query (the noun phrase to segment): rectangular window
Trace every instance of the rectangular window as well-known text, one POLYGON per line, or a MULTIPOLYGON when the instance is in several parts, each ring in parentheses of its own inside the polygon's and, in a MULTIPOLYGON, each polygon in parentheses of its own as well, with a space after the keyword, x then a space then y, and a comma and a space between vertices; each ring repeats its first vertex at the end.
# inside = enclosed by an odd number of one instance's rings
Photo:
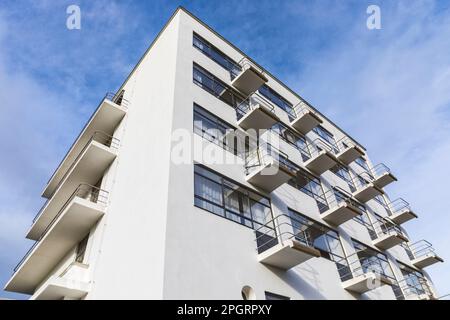
POLYGON ((356 163, 368 172, 369 172, 369 167, 365 159, 361 156, 359 157, 355 160, 355 164, 356 163))
POLYGON ((242 157, 245 150, 245 146, 240 146, 241 140, 236 138, 230 139, 233 135, 228 133, 236 129, 219 118, 198 105, 194 103, 194 129, 193 127, 194 132, 205 139, 214 143, 235 155, 242 157))
POLYGON ((266 85, 262 85, 258 90, 261 94, 283 110, 288 113, 291 122, 295 118, 295 114, 293 109, 293 105, 272 89, 266 85))
POLYGON ((290 300, 290 298, 289 297, 277 294, 271 292, 265 291, 265 300, 290 300))
POLYGON ((404 264, 398 261, 400 269, 403 277, 403 281, 401 283, 404 291, 407 296, 412 294, 417 295, 427 294, 431 294, 427 281, 423 274, 419 271, 415 270, 404 264))
POLYGON ((314 132, 321 138, 329 144, 334 148, 336 148, 336 143, 333 134, 321 126, 320 125, 313 128, 313 132, 314 132))
POLYGON ((195 206, 196 206, 233 221, 251 228, 257 229, 268 222, 272 220, 272 213, 269 199, 258 194, 239 185, 228 179, 223 177, 200 165, 194 165, 194 180, 195 206))
POLYGON ((350 172, 348 168, 340 164, 337 164, 332 168, 330 170, 346 182, 347 182, 348 185, 352 193, 356 191, 356 189, 352 179, 350 172))
POLYGON ((307 143, 305 137, 302 136, 293 131, 283 124, 279 122, 272 126, 271 130, 275 133, 279 135, 282 139, 296 148, 301 154, 303 162, 310 159, 310 155, 307 143))
POLYGON ((238 92, 234 90, 209 72, 205 70, 205 69, 194 63, 193 68, 193 82, 208 92, 229 105, 235 108, 240 104, 244 102, 245 98, 241 96, 238 92))
POLYGON ((207 41, 196 33, 193 33, 193 46, 199 50, 204 54, 224 68, 230 72, 232 78, 236 77, 241 71, 241 66, 226 55, 221 51, 207 41))
POLYGON ((89 234, 88 234, 81 240, 77 246, 76 250, 76 254, 75 261, 81 263, 85 262, 84 261, 87 245, 89 237, 89 234))
POLYGON ((292 178, 288 183, 295 188, 303 192, 309 196, 315 199, 318 206, 320 212, 322 213, 329 209, 328 203, 323 190, 320 180, 305 171, 300 169, 296 177, 292 178))
MULTIPOLYGON (((382 253, 365 245, 358 241, 352 238, 352 242, 356 252, 360 265, 364 274, 365 273, 372 271, 376 272, 395 281, 396 280, 391 267, 386 256, 382 253)), ((353 269, 357 268, 354 264, 353 269)))

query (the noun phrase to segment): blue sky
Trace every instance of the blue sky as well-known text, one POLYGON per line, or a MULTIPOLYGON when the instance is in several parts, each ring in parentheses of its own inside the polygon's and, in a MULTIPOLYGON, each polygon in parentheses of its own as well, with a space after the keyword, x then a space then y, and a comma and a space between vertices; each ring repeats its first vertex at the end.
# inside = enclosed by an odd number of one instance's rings
MULTIPOLYGON (((450 181, 449 165, 450 159, 450 3, 446 1, 324 1, 180 1, 59 1, 49 0, 23 1, 3 0, 0 9, 0 148, 0 276, 2 286, 10 276, 13 268, 33 242, 23 238, 32 220, 44 201, 39 195, 50 176, 105 92, 116 90, 176 7, 181 4, 215 29, 309 101, 365 146, 374 162, 383 162, 393 169, 399 181, 387 188, 392 198, 403 197, 411 202, 420 219, 406 224, 412 240, 428 239, 447 263, 432 267, 429 271, 441 294, 450 293, 450 252, 448 248, 450 219, 447 202, 450 193, 445 181, 450 181), (66 7, 75 3, 81 7, 82 29, 69 31, 66 27, 66 7), (366 29, 366 9, 370 3, 381 7, 382 30, 366 29)), ((23 298, 23 296, 0 291, 0 297, 23 298)))

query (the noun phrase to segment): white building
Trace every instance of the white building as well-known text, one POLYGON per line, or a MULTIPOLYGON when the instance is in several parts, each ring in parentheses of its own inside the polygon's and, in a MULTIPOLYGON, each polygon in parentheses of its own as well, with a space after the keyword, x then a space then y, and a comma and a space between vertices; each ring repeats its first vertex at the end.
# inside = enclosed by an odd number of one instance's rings
POLYGON ((243 299, 431 299, 436 297, 432 282, 422 269, 440 260, 429 243, 410 238, 403 227, 405 222, 417 217, 405 200, 389 198, 383 188, 397 179, 385 164, 372 164, 364 147, 253 60, 183 8, 178 8, 118 91, 105 97, 50 179, 42 194, 48 200, 35 218, 26 237, 37 241, 17 267, 5 289, 32 295, 31 299, 243 299), (246 129, 261 129, 257 149, 253 136, 247 153, 229 143, 229 129, 237 130, 240 143, 246 129), (188 162, 180 156, 185 140, 204 149, 187 147, 188 162))

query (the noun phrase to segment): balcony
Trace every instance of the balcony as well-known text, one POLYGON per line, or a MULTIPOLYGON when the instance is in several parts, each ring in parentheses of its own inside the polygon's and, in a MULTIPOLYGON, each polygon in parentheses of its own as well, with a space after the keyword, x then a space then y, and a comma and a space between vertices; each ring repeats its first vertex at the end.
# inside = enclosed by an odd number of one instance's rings
POLYGON ((407 251, 411 259, 411 263, 417 268, 422 269, 432 265, 439 262, 445 262, 442 258, 437 255, 431 243, 425 240, 421 240, 410 245, 409 246, 409 252, 407 251))
POLYGON ((401 198, 399 198, 388 204, 388 206, 387 211, 389 215, 390 220, 394 222, 399 225, 411 220, 417 218, 417 216, 412 210, 408 202, 401 198))
POLYGON ((336 149, 328 143, 320 138, 318 138, 313 141, 312 146, 311 158, 304 163, 305 167, 309 170, 317 175, 320 175, 335 166, 338 161, 335 155, 336 149))
POLYGON ((334 187, 334 188, 326 192, 325 197, 327 201, 329 209, 321 214, 322 219, 335 226, 338 226, 354 218, 362 215, 361 205, 351 198, 351 195, 344 190, 338 187, 334 187))
POLYGON ((385 165, 381 163, 371 168, 373 180, 372 178, 372 180, 373 184, 379 188, 383 188, 389 184, 393 182, 397 181, 397 179, 391 172, 389 168, 385 165))
POLYGON ((240 72, 234 71, 231 73, 232 79, 232 86, 234 87, 246 96, 258 90, 262 85, 268 81, 267 77, 264 75, 264 71, 259 67, 248 59, 249 58, 244 57, 239 61, 239 65, 243 68, 240 72))
POLYGON ((353 197, 359 201, 365 203, 379 195, 384 194, 383 190, 376 186, 375 186, 373 182, 370 182, 371 177, 367 174, 363 173, 363 174, 356 177, 355 182, 354 180, 355 184, 356 191, 353 192, 353 197))
POLYGON ((337 141, 337 146, 339 150, 336 156, 340 162, 341 162, 347 165, 365 154, 364 150, 357 144, 354 141, 347 137, 345 137, 337 141))
POLYGON ((73 160, 66 170, 66 174, 61 179, 55 190, 53 195, 43 206, 34 219, 31 227, 27 234, 27 238, 37 240, 45 229, 48 224, 52 221, 59 210, 76 187, 82 183, 94 185, 101 179, 104 173, 116 157, 116 152, 119 146, 119 140, 107 135, 102 132, 94 132, 83 148, 78 152, 80 152, 73 160))
POLYGON ((94 113, 91 117, 78 137, 67 153, 65 157, 59 165, 48 182, 42 194, 43 197, 50 198, 55 192, 70 168, 87 143, 96 132, 102 132, 109 136, 114 135, 114 131, 125 115, 129 104, 128 101, 123 98, 123 91, 120 94, 116 95, 108 93, 101 102, 94 113))
POLYGON ((61 299, 80 300, 90 291, 89 267, 88 265, 76 262, 72 262, 64 271, 59 274, 51 276, 41 287, 40 286, 29 300, 63 300, 61 299))
POLYGON ((257 93, 254 93, 236 107, 237 121, 238 119, 237 125, 246 130, 250 129, 261 130, 265 130, 269 129, 276 123, 281 120, 275 115, 274 106, 265 98, 257 93))
POLYGON ((402 292, 403 300, 434 300, 435 298, 433 293, 425 278, 420 278, 416 276, 406 276, 408 277, 399 282, 399 286, 402 292))
POLYGON ((317 113, 312 110, 305 102, 301 101, 300 103, 296 105, 293 109, 292 119, 290 125, 302 133, 305 134, 312 130, 312 129, 316 127, 323 122, 317 114, 317 113))
POLYGON ((313 258, 320 257, 320 251, 314 248, 313 243, 313 235, 320 230, 311 225, 302 225, 289 216, 283 214, 276 217, 265 224, 255 231, 258 257, 258 261, 263 264, 279 268, 283 270, 288 270, 313 258))
POLYGON ((343 286, 346 290, 360 294, 362 294, 385 285, 391 286, 397 283, 391 271, 387 271, 385 264, 380 259, 375 256, 358 256, 358 254, 353 254, 348 257, 340 261, 336 262, 343 286))
POLYGON ((265 144, 247 153, 245 157, 245 169, 246 181, 255 186, 269 193, 296 176, 297 172, 299 171, 299 167, 290 161, 287 155, 269 144, 265 144))
POLYGON ((392 222, 386 219, 376 221, 373 225, 374 229, 377 238, 373 239, 373 244, 378 248, 382 250, 387 250, 392 248, 396 246, 409 241, 407 237, 405 236, 400 228, 392 222))
POLYGON ((30 249, 14 270, 15 272, 10 280, 6 285, 5 290, 29 294, 33 294, 36 288, 70 250, 76 246, 104 214, 106 209, 108 192, 93 186, 83 184, 78 187, 75 190, 52 220, 46 227, 39 238, 30 249))

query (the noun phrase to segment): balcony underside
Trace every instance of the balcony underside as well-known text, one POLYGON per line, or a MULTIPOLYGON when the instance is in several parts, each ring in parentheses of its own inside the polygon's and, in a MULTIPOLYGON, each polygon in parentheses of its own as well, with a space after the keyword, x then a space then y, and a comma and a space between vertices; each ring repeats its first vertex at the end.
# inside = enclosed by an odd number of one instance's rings
POLYGON ((359 201, 364 203, 374 198, 379 195, 383 194, 383 191, 377 187, 372 183, 368 183, 368 184, 359 189, 353 193, 353 197, 359 201))
POLYGON ((28 232, 26 237, 30 239, 37 240, 40 236, 46 227, 53 219, 69 198, 75 189, 82 183, 94 185, 99 181, 105 171, 116 157, 116 153, 111 149, 95 141, 93 141, 78 160, 71 171, 53 197, 49 201, 41 213, 28 232))
POLYGON ((89 292, 90 288, 90 284, 78 281, 73 281, 62 278, 55 278, 47 285, 42 290, 35 294, 33 300, 55 300, 68 299, 77 300, 81 299, 89 292))
POLYGON ((262 85, 269 80, 257 70, 252 67, 243 70, 237 77, 232 80, 232 85, 246 96, 258 90, 262 85))
POLYGON ((417 216, 415 213, 408 209, 406 209, 395 213, 388 217, 391 219, 391 220, 399 225, 411 220, 417 218, 417 216))
POLYGON ((340 152, 337 156, 338 160, 347 165, 349 164, 358 158, 364 155, 364 152, 360 147, 356 146, 351 146, 340 152))
POLYGON ((336 157, 330 152, 323 150, 321 151, 320 151, 318 155, 312 158, 305 162, 305 165, 309 170, 318 175, 322 174, 336 165, 337 161, 336 157))
POLYGON ((48 198, 54 193, 59 183, 68 169, 86 144, 96 131, 100 131, 112 136, 116 127, 126 114, 126 109, 108 100, 104 100, 102 102, 85 127, 53 175, 49 181, 42 194, 43 197, 48 198))
POLYGON ((272 159, 272 162, 265 165, 259 166, 246 176, 246 180, 253 185, 266 191, 271 192, 294 177, 296 175, 290 171, 282 166, 276 161, 272 159))
POLYGON ((439 262, 444 262, 444 260, 440 257, 434 254, 427 254, 422 256, 421 256, 411 261, 414 266, 418 268, 422 269, 439 262))
POLYGON ((282 244, 278 244, 267 250, 263 252, 258 255, 258 261, 264 264, 276 267, 281 269, 286 270, 290 269, 312 258, 320 257, 320 252, 314 248, 307 246, 296 240, 289 240, 282 244))
POLYGON ((387 250, 394 247, 395 246, 400 244, 403 242, 407 242, 408 240, 406 237, 401 234, 397 232, 388 232, 390 233, 380 235, 377 239, 373 240, 374 245, 378 248, 383 250, 387 250))
POLYGON ((291 126, 299 131, 304 134, 308 133, 310 131, 317 126, 322 123, 322 120, 316 115, 310 111, 305 111, 305 113, 300 115, 295 119, 291 122, 291 126))
POLYGON ((356 207, 346 202, 341 202, 338 206, 331 208, 322 214, 321 213, 322 219, 333 225, 337 226, 342 224, 362 214, 360 210, 356 207))
POLYGON ((378 276, 373 272, 369 272, 364 274, 363 274, 342 282, 344 289, 361 294, 377 288, 383 285, 392 285, 392 281, 387 278, 383 276, 378 276))
POLYGON ((373 183, 373 184, 379 188, 383 188, 389 184, 393 182, 397 181, 397 179, 395 176, 388 172, 387 172, 374 178, 373 183))
POLYGON ((28 294, 32 294, 36 288, 65 255, 81 241, 104 213, 104 207, 100 205, 78 197, 75 197, 68 205, 42 239, 32 250, 7 284, 5 290, 28 294))
POLYGON ((261 130, 265 130, 270 129, 273 125, 279 121, 279 118, 272 112, 265 107, 259 104, 255 106, 254 105, 253 109, 246 113, 238 122, 238 126, 246 130, 250 129, 261 130))

